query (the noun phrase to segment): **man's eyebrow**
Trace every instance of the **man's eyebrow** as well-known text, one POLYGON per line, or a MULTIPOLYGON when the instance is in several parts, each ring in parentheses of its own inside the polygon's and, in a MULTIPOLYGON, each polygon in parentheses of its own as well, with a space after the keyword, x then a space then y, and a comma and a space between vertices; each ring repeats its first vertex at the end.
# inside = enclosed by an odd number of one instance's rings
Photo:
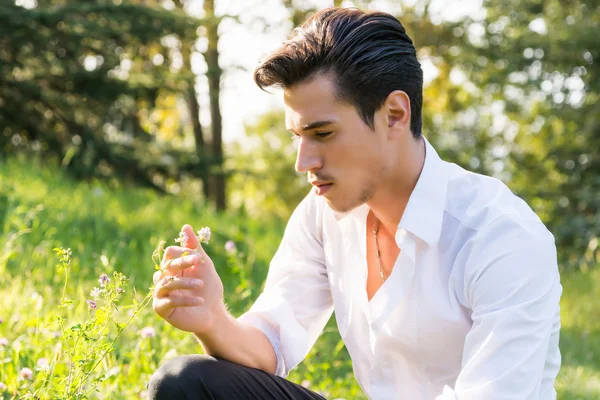
MULTIPOLYGON (((325 120, 321 121, 318 121, 307 124, 302 127, 302 131, 307 131, 319 128, 325 126, 330 125, 335 123, 337 121, 331 120, 325 120)), ((290 128, 285 128, 289 131, 294 131, 290 128)))

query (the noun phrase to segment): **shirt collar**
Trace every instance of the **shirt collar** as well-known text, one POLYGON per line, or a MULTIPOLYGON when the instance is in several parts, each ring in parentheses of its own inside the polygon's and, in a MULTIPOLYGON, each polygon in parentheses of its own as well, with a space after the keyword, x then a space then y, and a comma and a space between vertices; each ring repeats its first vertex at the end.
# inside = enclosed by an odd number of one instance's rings
MULTIPOLYGON (((446 173, 447 167, 428 140, 422 135, 425 145, 425 162, 416 185, 410 197, 398 227, 398 231, 405 230, 419 237, 430 245, 434 245, 438 242, 441 232, 446 200, 447 182, 448 178, 446 173)), ((337 221, 349 215, 353 215, 359 218, 365 217, 369 210, 368 205, 364 204, 346 213, 333 212, 337 221)))

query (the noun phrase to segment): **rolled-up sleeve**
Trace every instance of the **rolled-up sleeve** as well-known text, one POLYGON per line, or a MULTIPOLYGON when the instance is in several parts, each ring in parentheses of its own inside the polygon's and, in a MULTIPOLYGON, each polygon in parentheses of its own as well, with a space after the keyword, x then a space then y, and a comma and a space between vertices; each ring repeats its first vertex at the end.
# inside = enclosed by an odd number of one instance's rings
POLYGON ((322 209, 311 192, 301 203, 292 214, 277 252, 271 262, 264 290, 247 313, 238 318, 240 322, 254 326, 264 332, 270 341, 277 356, 277 375, 285 377, 290 371, 304 359, 322 331, 333 311, 333 303, 325 263, 321 231, 322 209))
POLYGON ((473 324, 465 339, 462 367, 454 388, 446 387, 436 400, 547 400, 557 398, 553 383, 560 366, 560 353, 558 349, 558 335, 560 327, 559 302, 562 291, 557 264, 554 238, 539 221, 533 220, 529 223, 517 222, 510 217, 502 217, 494 222, 483 231, 472 245, 465 271, 465 297, 471 305, 473 324))

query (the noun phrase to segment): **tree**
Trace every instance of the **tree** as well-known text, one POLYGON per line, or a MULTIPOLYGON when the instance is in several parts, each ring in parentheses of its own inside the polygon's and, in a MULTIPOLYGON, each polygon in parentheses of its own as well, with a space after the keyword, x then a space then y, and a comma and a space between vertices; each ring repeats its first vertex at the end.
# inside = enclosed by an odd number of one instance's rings
POLYGON ((218 29, 222 18, 215 15, 215 0, 204 0, 204 7, 206 23, 207 44, 207 49, 204 54, 208 69, 207 74, 209 89, 211 124, 212 137, 211 142, 212 154, 211 152, 212 166, 210 173, 209 184, 211 187, 210 191, 214 197, 214 202, 218 210, 224 210, 226 207, 226 179, 223 167, 224 159, 223 155, 222 132, 222 117, 220 109, 220 87, 222 74, 222 70, 219 64, 219 53, 218 49, 219 39, 218 29))
MULTIPOLYGON (((5 153, 27 149, 59 157, 71 172, 79 177, 115 175, 132 178, 141 183, 164 189, 155 176, 178 176, 170 162, 163 162, 163 150, 144 129, 139 118, 139 107, 143 104, 152 106, 160 92, 180 93, 185 88, 183 76, 170 70, 172 49, 181 39, 194 37, 196 28, 201 22, 182 13, 130 3, 117 5, 111 1, 50 1, 31 10, 7 3, 0 5, 0 126, 4 127, 0 145, 5 153)), ((197 163, 187 155, 167 148, 165 152, 187 161, 178 170, 195 171, 197 163)))
POLYGON ((597 61, 600 56, 600 43, 597 39, 600 4, 596 1, 546 1, 522 2, 515 0, 489 0, 483 3, 487 14, 484 19, 465 19, 459 22, 431 24, 431 18, 415 18, 409 13, 399 16, 414 37, 422 57, 432 60, 438 69, 438 77, 425 89, 424 112, 424 130, 446 157, 472 170, 498 176, 519 195, 525 198, 555 235, 562 265, 586 267, 598 263, 598 238, 600 234, 600 182, 597 178, 600 172, 600 109, 597 101, 600 96, 600 70, 597 61))

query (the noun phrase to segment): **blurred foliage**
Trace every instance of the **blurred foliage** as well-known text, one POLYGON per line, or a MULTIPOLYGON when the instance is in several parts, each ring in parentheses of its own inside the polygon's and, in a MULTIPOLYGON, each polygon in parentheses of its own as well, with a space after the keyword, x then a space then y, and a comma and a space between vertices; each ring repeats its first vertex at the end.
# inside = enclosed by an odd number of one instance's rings
POLYGON ((432 34, 422 35, 423 30, 414 27, 413 34, 417 43, 425 41, 422 49, 439 69, 439 76, 427 87, 425 102, 426 128, 445 157, 473 170, 491 174, 503 180, 532 206, 556 237, 561 262, 564 267, 578 266, 585 268, 597 264, 600 229, 600 77, 600 42, 597 38, 600 24, 600 1, 538 1, 528 2, 501 0, 484 1, 487 16, 480 20, 468 19, 433 30, 452 40, 432 40, 432 34))
POLYGON ((273 215, 283 220, 287 220, 295 207, 307 194, 310 189, 305 175, 296 173, 294 169, 296 150, 289 133, 285 128, 284 111, 272 111, 262 116, 255 124, 247 125, 245 130, 250 142, 243 146, 239 143, 234 143, 229 151, 230 157, 226 166, 232 173, 229 189, 232 206, 237 207, 242 207, 252 215, 264 217, 273 215))
MULTIPOLYGON (((55 1, 43 1, 39 6, 30 9, 5 2, 0 5, 0 148, 3 154, 22 151, 58 156, 69 171, 79 178, 89 178, 93 176, 116 176, 120 178, 132 178, 139 183, 163 189, 165 178, 180 178, 180 171, 195 172, 200 162, 196 154, 179 150, 155 136, 149 126, 150 116, 146 110, 159 109, 169 95, 187 90, 188 77, 177 69, 181 46, 194 40, 200 21, 177 10, 171 11, 131 1, 125 3, 109 1, 55 1), (175 170, 174 159, 179 162, 175 170)), ((168 136, 181 127, 158 115, 153 115, 151 121, 168 136)))

